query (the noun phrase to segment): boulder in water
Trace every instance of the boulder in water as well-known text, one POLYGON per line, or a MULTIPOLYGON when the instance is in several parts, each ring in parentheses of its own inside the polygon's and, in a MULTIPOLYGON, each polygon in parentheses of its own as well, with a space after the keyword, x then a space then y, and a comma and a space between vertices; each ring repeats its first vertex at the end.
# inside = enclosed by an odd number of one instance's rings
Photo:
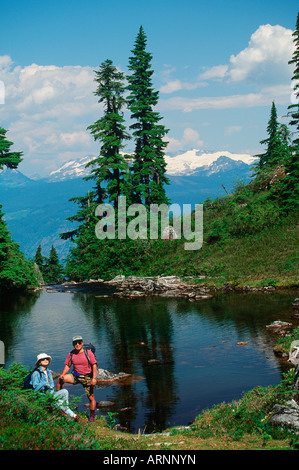
POLYGON ((123 385, 134 383, 140 380, 144 380, 144 377, 138 376, 133 374, 125 373, 126 372, 113 373, 107 370, 98 368, 97 373, 96 379, 97 381, 96 388, 104 388, 112 384, 123 385))

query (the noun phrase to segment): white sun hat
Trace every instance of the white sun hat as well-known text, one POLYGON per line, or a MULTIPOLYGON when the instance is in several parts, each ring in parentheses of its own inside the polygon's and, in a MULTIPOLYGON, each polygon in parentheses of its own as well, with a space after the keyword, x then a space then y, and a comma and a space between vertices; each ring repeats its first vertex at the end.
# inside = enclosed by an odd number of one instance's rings
POLYGON ((50 364, 50 361, 51 363, 52 357, 50 355, 43 353, 42 353, 38 355, 37 356, 36 366, 38 366, 39 362, 44 359, 48 359, 50 364))

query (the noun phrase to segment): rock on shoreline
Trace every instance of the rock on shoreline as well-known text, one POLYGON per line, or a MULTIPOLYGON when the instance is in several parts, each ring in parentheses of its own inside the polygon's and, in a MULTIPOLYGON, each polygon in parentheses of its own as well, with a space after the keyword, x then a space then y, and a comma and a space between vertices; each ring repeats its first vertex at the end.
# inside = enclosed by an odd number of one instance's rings
POLYGON ((112 295, 115 297, 139 297, 151 295, 157 295, 165 297, 186 297, 192 299, 198 300, 206 298, 211 298, 212 296, 209 291, 209 289, 204 287, 184 281, 180 277, 174 276, 148 277, 142 277, 130 276, 126 278, 123 276, 119 276, 110 281, 106 281, 106 284, 115 286, 116 290, 112 295))
POLYGON ((186 281, 177 276, 159 276, 153 277, 121 276, 117 276, 111 280, 106 281, 101 279, 95 280, 91 280, 84 282, 67 282, 57 285, 50 285, 42 287, 48 292, 67 292, 71 293, 76 292, 94 293, 98 297, 109 297, 132 298, 150 296, 177 297, 184 297, 193 300, 202 300, 211 298, 212 296, 210 288, 186 281))

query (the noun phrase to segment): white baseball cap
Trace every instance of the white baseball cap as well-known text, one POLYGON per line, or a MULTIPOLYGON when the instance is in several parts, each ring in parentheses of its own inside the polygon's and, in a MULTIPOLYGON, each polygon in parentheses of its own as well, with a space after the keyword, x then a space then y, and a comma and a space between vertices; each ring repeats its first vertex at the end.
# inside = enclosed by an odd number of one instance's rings
POLYGON ((83 341, 83 340, 82 336, 78 335, 77 335, 75 336, 74 336, 72 340, 73 342, 76 341, 83 341))

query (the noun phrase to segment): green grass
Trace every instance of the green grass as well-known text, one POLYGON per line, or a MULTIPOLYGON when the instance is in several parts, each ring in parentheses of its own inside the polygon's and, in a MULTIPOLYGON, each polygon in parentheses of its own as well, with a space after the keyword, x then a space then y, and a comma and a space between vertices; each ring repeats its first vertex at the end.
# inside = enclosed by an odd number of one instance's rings
POLYGON ((299 338, 299 327, 297 327, 291 332, 287 334, 287 335, 280 338, 275 345, 274 348, 275 353, 279 355, 283 355, 283 354, 288 356, 291 344, 294 340, 298 340, 299 338))

